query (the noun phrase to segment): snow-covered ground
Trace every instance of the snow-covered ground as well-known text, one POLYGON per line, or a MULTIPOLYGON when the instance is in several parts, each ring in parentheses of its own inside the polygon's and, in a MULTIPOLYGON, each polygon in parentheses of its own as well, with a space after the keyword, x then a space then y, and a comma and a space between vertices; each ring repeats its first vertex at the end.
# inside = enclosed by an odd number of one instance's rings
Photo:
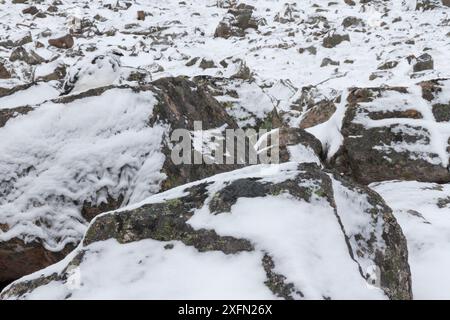
MULTIPOLYGON (((281 108, 288 109, 291 98, 295 98, 295 92, 271 88, 284 80, 282 87, 286 87, 286 79, 295 88, 316 84, 323 91, 330 89, 340 91, 353 86, 410 85, 421 80, 450 77, 448 29, 449 9, 444 7, 438 7, 433 10, 421 11, 413 10, 415 1, 409 1, 409 6, 399 1, 371 1, 365 4, 348 5, 342 2, 332 2, 325 0, 305 0, 300 3, 281 0, 249 0, 244 2, 255 7, 253 15, 259 22, 258 31, 248 28, 245 37, 233 37, 226 39, 214 36, 215 29, 229 9, 217 7, 218 0, 156 1, 127 1, 132 4, 127 10, 124 1, 117 1, 120 5, 116 11, 108 9, 107 5, 117 3, 109 0, 75 1, 63 0, 56 13, 48 12, 43 19, 20 13, 29 4, 11 4, 11 0, 5 0, 0 17, 1 39, 17 39, 30 31, 33 41, 23 47, 34 51, 52 64, 60 62, 71 66, 78 58, 77 50, 87 54, 93 50, 101 52, 111 47, 119 47, 129 51, 122 60, 125 66, 151 70, 155 79, 169 75, 206 75, 229 77, 236 71, 234 63, 224 67, 219 63, 225 59, 231 60, 242 59, 254 74, 256 82, 263 90, 254 87, 250 93, 244 84, 240 89, 252 101, 258 100, 258 110, 272 109, 275 100, 281 108), (92 22, 94 26, 86 29, 84 36, 76 38, 74 47, 68 51, 46 46, 48 39, 67 34, 70 28, 76 29, 81 18, 92 22), (415 74, 407 60, 410 55, 420 56, 424 51, 430 54, 434 61, 434 69, 415 74), (347 34, 350 40, 331 48, 322 47, 323 38, 333 34, 347 34), (378 66, 391 61, 398 62, 393 69, 379 71, 378 66), (204 69, 199 65, 202 59, 213 61, 215 67, 204 69), (324 58, 328 58, 340 64, 320 67, 324 58), (148 14, 144 21, 137 21, 137 13, 140 9, 148 14), (343 26, 343 20, 348 17, 354 18, 354 24, 343 26), (316 54, 298 50, 313 47, 316 54), (198 62, 186 67, 187 62, 198 57, 198 62), (36 41, 43 43, 45 48, 35 48, 36 41), (370 74, 378 71, 378 76, 370 81, 370 74), (111 37, 110 30, 116 30, 115 35, 111 37)), ((35 67, 30 67, 19 60, 12 64, 18 78, 26 83, 33 74, 35 67)), ((34 6, 45 12, 51 1, 44 1, 34 6)), ((12 50, 1 49, 0 58, 8 59, 12 50)), ((250 103, 249 109, 254 109, 255 104, 250 103)))
POLYGON ((407 239, 410 265, 413 279, 413 291, 415 299, 450 299, 450 277, 449 273, 450 267, 450 222, 450 184, 442 185, 437 184, 402 181, 392 181, 370 185, 373 189, 380 193, 392 209, 407 239))
MULTIPOLYGON (((301 0, 240 0, 253 7, 251 17, 256 25, 228 38, 214 36, 218 25, 230 17, 229 9, 238 1, 228 0, 168 0, 162 1, 122 0, 47 0, 16 3, 11 0, 0 1, 0 118, 12 109, 12 115, 0 129, 0 243, 17 238, 27 242, 39 240, 47 251, 60 251, 67 244, 80 242, 89 224, 79 211, 84 204, 96 205, 121 195, 128 210, 159 201, 169 194, 155 194, 166 177, 161 171, 165 158, 160 146, 167 127, 147 124, 158 102, 152 91, 134 91, 130 88, 112 88, 99 95, 58 103, 64 80, 59 68, 69 69, 79 61, 89 64, 92 59, 114 48, 122 53, 120 75, 114 83, 138 86, 167 76, 186 76, 190 79, 215 79, 207 84, 228 113, 242 126, 256 126, 275 108, 286 126, 298 127, 306 115, 305 88, 312 88, 312 103, 322 99, 335 103, 336 110, 327 121, 306 129, 321 141, 329 159, 336 154, 344 141, 341 131, 351 87, 408 87, 408 93, 388 92, 363 105, 368 110, 387 112, 415 110, 423 117, 377 119, 359 116, 353 120, 367 129, 382 128, 395 124, 403 126, 397 133, 424 138, 418 143, 397 142, 377 147, 384 152, 405 152, 445 169, 449 166, 450 123, 444 120, 438 122, 418 83, 428 80, 450 78, 450 8, 440 0, 432 0, 437 5, 429 10, 416 9, 422 0, 357 1, 301 0), (73 48, 59 48, 49 45, 48 41, 68 34, 73 34, 73 48), (432 57, 432 64, 420 71, 415 64, 424 53, 432 57), (13 109, 22 106, 32 107, 26 115, 13 109), (132 80, 132 72, 145 74, 145 79, 132 80), (36 6, 36 13, 25 13, 31 6, 36 6)), ((67 284, 55 281, 34 290, 27 298, 275 298, 274 294, 263 285, 266 275, 261 263, 265 251, 270 251, 280 271, 308 298, 386 298, 382 291, 369 289, 348 252, 339 224, 343 223, 350 234, 356 230, 369 239, 368 229, 379 238, 382 228, 359 214, 367 209, 367 200, 333 180, 334 200, 341 213, 339 223, 331 213, 332 209, 322 198, 315 203, 300 202, 284 195, 257 199, 240 198, 229 213, 211 215, 206 207, 196 211, 188 223, 195 229, 213 229, 222 236, 243 237, 256 244, 258 250, 230 255, 215 251, 201 252, 177 240, 167 243, 150 239, 123 244, 112 239, 87 245, 85 260, 80 266, 85 285, 80 291, 68 289, 67 284), (157 279, 172 279, 171 286, 157 279)), ((407 240, 414 299, 450 299, 450 185, 413 181, 387 181, 370 184, 393 210, 407 240)), ((245 168, 227 175, 228 180, 267 176, 272 184, 293 177, 292 169, 254 172, 254 168, 245 168)), ((311 161, 321 165, 319 157, 302 144, 290 149, 292 160, 299 162, 311 161)), ((450 81, 446 81, 432 103, 450 106, 450 81)), ((77 250, 60 262, 43 273, 62 272, 77 250)), ((368 268, 371 260, 364 256, 358 260, 360 267, 368 268)), ((179 188, 171 191, 169 199, 178 197, 184 192, 179 188)), ((224 186, 215 177, 212 181, 218 190, 224 186)), ((357 245, 357 240, 349 239, 350 245, 357 245)))

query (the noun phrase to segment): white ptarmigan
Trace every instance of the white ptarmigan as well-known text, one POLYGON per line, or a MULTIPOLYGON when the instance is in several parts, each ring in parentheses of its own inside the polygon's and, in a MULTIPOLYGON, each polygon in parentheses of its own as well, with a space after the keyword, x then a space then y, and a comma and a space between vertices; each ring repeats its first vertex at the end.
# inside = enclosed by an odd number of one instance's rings
POLYGON ((63 86, 63 90, 62 95, 66 95, 70 93, 77 93, 89 90, 90 89, 107 86, 113 84, 120 75, 121 64, 120 57, 124 55, 119 51, 114 49, 109 51, 104 54, 88 58, 84 58, 79 60, 70 68, 63 86))

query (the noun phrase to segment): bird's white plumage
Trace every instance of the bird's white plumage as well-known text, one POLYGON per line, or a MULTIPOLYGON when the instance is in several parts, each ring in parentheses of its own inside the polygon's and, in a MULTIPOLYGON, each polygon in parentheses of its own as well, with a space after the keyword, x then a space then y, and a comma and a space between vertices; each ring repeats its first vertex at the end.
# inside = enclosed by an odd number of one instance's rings
POLYGON ((90 89, 111 85, 119 78, 121 69, 121 64, 119 56, 114 52, 109 52, 105 54, 92 57, 83 58, 79 60, 70 68, 63 86, 63 94, 78 93, 86 91, 90 89))

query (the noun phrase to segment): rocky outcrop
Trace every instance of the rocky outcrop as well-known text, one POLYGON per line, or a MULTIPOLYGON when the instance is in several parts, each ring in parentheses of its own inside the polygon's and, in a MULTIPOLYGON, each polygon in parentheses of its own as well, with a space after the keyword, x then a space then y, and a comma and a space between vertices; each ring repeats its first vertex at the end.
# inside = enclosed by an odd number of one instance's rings
POLYGON ((12 50, 9 60, 12 62, 18 61, 22 61, 30 65, 36 65, 45 62, 45 59, 43 58, 39 55, 33 50, 26 50, 24 47, 20 46, 21 47, 17 47, 13 52, 12 50))
POLYGON ((292 128, 282 127, 278 129, 279 149, 279 159, 280 163, 292 161, 305 162, 314 162, 320 165, 322 156, 322 146, 319 140, 309 133, 299 128, 292 128))
POLYGON ((423 83, 419 86, 409 87, 371 88, 353 89, 348 96, 348 103, 342 127, 343 145, 341 149, 331 162, 333 166, 353 177, 358 181, 364 183, 387 180, 402 179, 444 183, 450 181, 450 173, 448 168, 449 158, 445 143, 448 139, 448 131, 444 122, 448 116, 448 102, 444 92, 450 83, 447 79, 423 83))
POLYGON ((206 87, 199 86, 183 77, 165 78, 158 80, 152 83, 163 95, 156 109, 155 115, 151 121, 161 120, 170 123, 173 128, 181 128, 193 130, 195 121, 201 121, 204 130, 217 128, 225 124, 230 128, 237 128, 236 122, 224 111, 221 105, 211 94, 206 87))
POLYGON ((36 74, 36 69, 34 75, 35 81, 41 81, 45 82, 54 81, 59 81, 63 82, 67 72, 66 67, 64 64, 54 64, 51 66, 47 66, 47 64, 44 68, 44 71, 39 73, 40 74, 36 74))
MULTIPOLYGON (((237 125, 233 119, 228 115, 217 100, 212 96, 207 88, 203 86, 198 86, 182 77, 177 78, 161 79, 154 82, 154 84, 160 91, 163 95, 161 103, 156 106, 155 114, 151 120, 152 122, 159 121, 170 124, 171 128, 178 129, 194 130, 194 121, 200 121, 204 130, 213 129, 225 126, 229 129, 236 129, 237 125)), ((168 178, 164 180, 161 187, 163 191, 185 183, 205 178, 219 172, 230 171, 241 166, 233 164, 198 164, 194 165, 190 164, 174 164, 170 156, 172 148, 170 144, 165 143, 163 148, 166 158, 163 169, 168 178)), ((199 152, 193 148, 193 153, 199 152)))
MULTIPOLYGON (((160 194, 146 200, 147 204, 106 214, 96 218, 88 229, 82 245, 58 266, 32 275, 13 284, 1 293, 1 298, 37 298, 44 293, 47 298, 78 298, 93 287, 104 289, 93 291, 94 297, 101 298, 110 285, 117 288, 118 280, 103 272, 106 281, 101 281, 93 274, 107 265, 108 257, 120 252, 130 252, 113 263, 120 274, 127 274, 128 280, 120 280, 121 290, 115 296, 124 298, 137 284, 132 278, 139 273, 139 282, 147 298, 163 297, 170 291, 173 299, 191 296, 194 289, 173 290, 181 284, 170 278, 171 270, 177 274, 183 270, 185 281, 206 281, 211 273, 215 274, 214 264, 226 259, 226 271, 221 274, 231 285, 234 297, 245 295, 236 280, 261 288, 250 293, 247 297, 261 297, 263 291, 265 298, 304 299, 374 298, 411 299, 411 282, 405 238, 390 210, 378 194, 322 170, 315 164, 286 163, 275 167, 253 166, 210 178, 160 194), (204 261, 194 280, 189 277, 191 268, 188 261, 204 261), (184 264, 174 263, 171 257, 185 252, 184 264), (252 265, 250 273, 260 275, 239 280, 248 270, 248 262, 252 265), (248 206, 257 206, 259 210, 251 212, 248 206), (228 278, 228 272, 234 272, 233 278, 228 278), (158 277, 149 277, 156 272, 158 277), (87 264, 94 268, 85 269, 87 264), (147 251, 151 245, 154 251, 147 251)), ((229 288, 213 280, 208 280, 210 286, 215 286, 215 297, 227 297, 229 288)), ((196 296, 203 297, 205 290, 200 290, 196 296)))
POLYGON ((22 84, 10 86, 2 87, 0 87, 0 98, 3 97, 11 95, 22 90, 28 89, 29 88, 33 86, 33 83, 29 83, 27 84, 22 84))
POLYGON ((214 36, 223 38, 227 39, 234 36, 237 37, 241 37, 245 35, 245 29, 258 29, 258 21, 252 17, 255 7, 241 3, 235 7, 229 9, 227 14, 224 18, 219 24, 215 31, 214 36))
POLYGON ((32 36, 30 32, 24 32, 26 33, 21 33, 12 37, 9 37, 5 39, 0 40, 0 47, 3 47, 11 49, 12 48, 22 46, 28 43, 32 42, 32 36))
POLYGON ((300 12, 297 3, 285 3, 281 11, 277 13, 275 17, 274 16, 274 21, 284 24, 291 22, 293 22, 300 18, 300 12))
MULTIPOLYGON (((441 1, 437 0, 418 0, 416 3, 416 10, 423 11, 432 10, 437 8, 441 5, 441 1)), ((445 1, 447 0, 442 0, 442 4, 446 5, 445 4, 445 1)))
MULTIPOLYGON (((102 212, 113 210, 130 202, 130 192, 134 187, 128 184, 139 176, 144 179, 143 167, 146 162, 162 158, 161 166, 146 172, 148 181, 142 180, 142 192, 150 194, 219 173, 235 169, 237 165, 175 165, 171 158, 172 145, 170 138, 173 129, 181 129, 194 130, 194 121, 201 121, 204 130, 219 128, 237 128, 236 123, 222 108, 206 89, 197 86, 192 82, 180 77, 160 79, 153 84, 136 88, 124 87, 110 87, 94 89, 80 94, 59 98, 40 106, 0 109, 0 128, 12 117, 20 116, 8 130, 14 131, 16 126, 27 126, 28 121, 33 121, 37 127, 45 124, 40 112, 52 114, 51 108, 47 108, 48 103, 62 106, 60 119, 65 119, 72 108, 80 108, 87 100, 93 115, 97 114, 101 104, 107 96, 118 98, 121 94, 128 95, 130 100, 137 99, 130 107, 130 113, 142 101, 147 101, 148 106, 142 105, 142 112, 149 112, 146 125, 139 130, 146 132, 145 127, 168 128, 165 132, 155 128, 155 135, 162 135, 153 147, 142 140, 142 150, 136 149, 133 140, 129 140, 130 147, 120 152, 134 160, 120 164, 119 168, 113 169, 106 159, 101 160, 101 153, 90 153, 98 160, 92 160, 91 168, 85 167, 78 172, 79 178, 75 181, 71 179, 65 182, 81 191, 71 196, 65 194, 64 187, 41 191, 33 195, 27 191, 18 192, 20 183, 30 175, 39 180, 60 166, 53 157, 56 151, 44 148, 40 157, 48 151, 50 157, 43 168, 41 160, 32 156, 25 159, 23 166, 8 169, 8 174, 3 176, 0 182, 1 197, 0 202, 1 210, 16 210, 19 217, 36 207, 43 214, 30 221, 18 219, 16 223, 30 223, 39 228, 52 229, 52 216, 56 213, 68 224, 57 232, 62 232, 74 222, 78 226, 70 236, 71 240, 61 234, 50 242, 59 249, 58 241, 66 241, 74 245, 82 238, 81 226, 102 212), (97 183, 83 176, 86 169, 86 174, 105 175, 117 183, 96 187, 97 183), (155 106, 150 104, 154 96, 155 106), (154 157, 160 148, 160 156, 154 157), (141 153, 138 158, 132 152, 141 153), (151 182, 157 175, 156 184, 151 182)), ((12 280, 50 264, 64 256, 55 249, 55 255, 49 252, 40 244, 50 239, 41 239, 38 234, 19 233, 12 240, 19 241, 24 238, 32 240, 22 244, 21 259, 33 261, 47 252, 50 258, 42 260, 41 264, 33 263, 28 267, 20 265, 22 260, 10 258, 16 251, 10 252, 11 247, 4 242, 0 242, 3 246, 0 252, 0 261, 10 261, 2 264, 0 281, 12 280)), ((79 123, 73 131, 67 132, 61 127, 60 138, 72 135, 84 125, 79 123)), ((124 101, 115 104, 111 110, 127 109, 128 102, 124 101)), ((53 144, 61 144, 61 149, 70 148, 70 139, 65 139, 53 144)), ((52 181, 55 186, 65 178, 56 174, 52 181)), ((1 221, 9 229, 15 227, 10 220, 6 221, 4 216, 1 221)), ((114 132, 115 124, 111 122, 111 127, 105 126, 105 132, 114 132)), ((76 155, 62 154, 60 156, 72 158, 75 162, 76 155)), ((42 142, 51 137, 41 136, 42 142)), ((110 137, 106 134, 105 139, 113 139, 114 135, 110 137)), ((136 118, 146 117, 144 113, 140 117, 136 113, 136 118)), ((53 123, 58 128, 58 120, 53 123)), ((4 157, 0 162, 8 161, 4 157)), ((88 118, 86 125, 93 118, 88 118)), ((74 140, 80 139, 73 135, 74 140)))

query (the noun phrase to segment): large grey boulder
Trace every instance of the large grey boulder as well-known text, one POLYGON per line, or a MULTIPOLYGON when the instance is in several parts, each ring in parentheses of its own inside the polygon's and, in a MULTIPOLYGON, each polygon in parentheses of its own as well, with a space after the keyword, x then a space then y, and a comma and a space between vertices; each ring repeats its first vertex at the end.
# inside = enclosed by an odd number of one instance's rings
POLYGON ((448 124, 449 104, 447 91, 449 80, 437 80, 422 83, 416 86, 404 87, 356 88, 350 92, 341 131, 344 139, 341 149, 330 161, 330 165, 364 184, 380 181, 397 179, 444 183, 450 181, 448 146, 448 124))
POLYGON ((412 299, 411 282, 405 238, 390 209, 379 195, 367 188, 346 180, 311 163, 289 163, 271 166, 258 165, 215 176, 150 197, 140 204, 96 217, 87 230, 82 244, 62 262, 17 281, 0 293, 2 299, 27 299, 44 297, 53 299, 84 298, 139 298, 154 299, 168 297, 173 298, 228 298, 339 299, 347 298, 386 299, 412 299))

